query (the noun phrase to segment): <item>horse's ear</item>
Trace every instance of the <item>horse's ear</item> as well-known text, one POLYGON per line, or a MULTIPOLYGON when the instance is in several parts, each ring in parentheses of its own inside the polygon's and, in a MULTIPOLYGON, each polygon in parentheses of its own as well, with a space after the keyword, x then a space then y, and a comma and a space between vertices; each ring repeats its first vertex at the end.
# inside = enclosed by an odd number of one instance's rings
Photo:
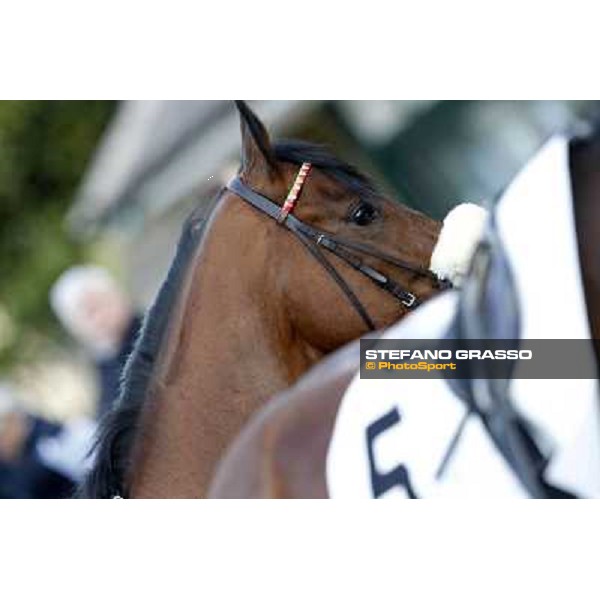
POLYGON ((274 156, 268 134, 264 125, 260 120, 244 101, 234 101, 237 109, 240 115, 242 142, 242 172, 248 175, 252 172, 262 171, 269 175, 271 175, 277 172, 277 162, 274 156))

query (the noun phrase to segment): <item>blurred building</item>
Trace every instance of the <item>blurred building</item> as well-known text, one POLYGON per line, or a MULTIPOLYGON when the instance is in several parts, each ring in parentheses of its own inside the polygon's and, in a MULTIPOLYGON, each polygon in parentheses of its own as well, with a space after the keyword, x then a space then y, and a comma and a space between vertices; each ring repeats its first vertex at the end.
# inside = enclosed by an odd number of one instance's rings
MULTIPOLYGON (((457 201, 492 201, 526 160, 550 133, 571 127, 596 108, 594 103, 555 101, 310 101, 253 101, 252 106, 275 137, 297 137, 328 144, 334 151, 372 175, 383 188, 404 202, 440 219, 457 201)), ((211 198, 237 168, 240 151, 239 121, 232 103, 224 101, 139 101, 122 103, 97 152, 69 216, 70 227, 78 236, 107 239, 115 249, 135 298, 144 306, 150 302, 170 263, 183 219, 197 203, 208 205, 211 198)))

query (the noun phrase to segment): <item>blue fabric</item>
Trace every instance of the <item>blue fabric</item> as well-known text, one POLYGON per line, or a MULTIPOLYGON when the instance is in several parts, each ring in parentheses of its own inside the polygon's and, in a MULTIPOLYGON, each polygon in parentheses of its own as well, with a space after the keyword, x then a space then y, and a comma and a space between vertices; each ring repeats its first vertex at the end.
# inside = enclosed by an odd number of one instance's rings
POLYGON ((24 499, 39 498, 67 498, 71 496, 74 490, 74 482, 44 465, 37 454, 36 445, 40 439, 58 435, 61 430, 61 426, 38 418, 28 417, 30 421, 30 430, 21 455, 18 459, 10 463, 0 460, 0 498, 24 499))

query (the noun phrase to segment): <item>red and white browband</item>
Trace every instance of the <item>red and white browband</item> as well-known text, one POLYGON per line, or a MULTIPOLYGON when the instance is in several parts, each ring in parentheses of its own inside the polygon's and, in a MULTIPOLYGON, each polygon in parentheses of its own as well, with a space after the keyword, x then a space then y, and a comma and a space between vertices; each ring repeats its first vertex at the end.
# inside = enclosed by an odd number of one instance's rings
POLYGON ((280 211, 277 221, 281 224, 285 221, 288 215, 293 211, 307 177, 312 167, 311 163, 304 162, 302 165, 297 174, 293 184, 289 191, 285 201, 280 211))

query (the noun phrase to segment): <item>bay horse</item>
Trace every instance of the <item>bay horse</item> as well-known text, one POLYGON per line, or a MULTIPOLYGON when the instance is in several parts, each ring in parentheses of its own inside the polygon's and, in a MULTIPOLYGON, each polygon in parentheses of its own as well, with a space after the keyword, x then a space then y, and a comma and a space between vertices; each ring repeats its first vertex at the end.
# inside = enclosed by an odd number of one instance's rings
MULTIPOLYGON (((354 342, 327 357, 291 387, 277 396, 252 418, 226 454, 211 485, 209 496, 217 498, 327 498, 329 493, 327 482, 327 459, 340 404, 359 368, 359 342, 354 342)), ((585 303, 596 363, 600 369, 600 129, 591 136, 570 140, 568 154, 574 222, 585 303)), ((560 319, 560 312, 570 308, 557 303, 556 308, 560 319)), ((555 495, 533 497, 568 497, 554 490, 555 495)), ((548 281, 549 287, 562 285, 560 281, 548 281)), ((535 231, 531 231, 531 243, 535 245, 535 231)), ((543 214, 537 227, 544 227, 543 214)), ((547 494, 550 486, 546 486, 541 494, 547 494)), ((529 260, 528 256, 521 256, 519 260, 529 260)), ((552 296, 552 289, 545 291, 552 296)))
POLYGON ((251 415, 271 397, 295 382, 303 373, 329 353, 369 331, 394 322, 446 285, 428 269, 441 224, 380 194, 368 177, 319 146, 298 140, 272 143, 263 124, 245 102, 237 101, 242 137, 242 163, 237 177, 218 193, 207 219, 198 208, 184 225, 175 259, 152 308, 146 316, 142 331, 124 372, 121 397, 100 428, 93 467, 78 491, 81 498, 196 498, 205 496, 218 459, 251 415))

